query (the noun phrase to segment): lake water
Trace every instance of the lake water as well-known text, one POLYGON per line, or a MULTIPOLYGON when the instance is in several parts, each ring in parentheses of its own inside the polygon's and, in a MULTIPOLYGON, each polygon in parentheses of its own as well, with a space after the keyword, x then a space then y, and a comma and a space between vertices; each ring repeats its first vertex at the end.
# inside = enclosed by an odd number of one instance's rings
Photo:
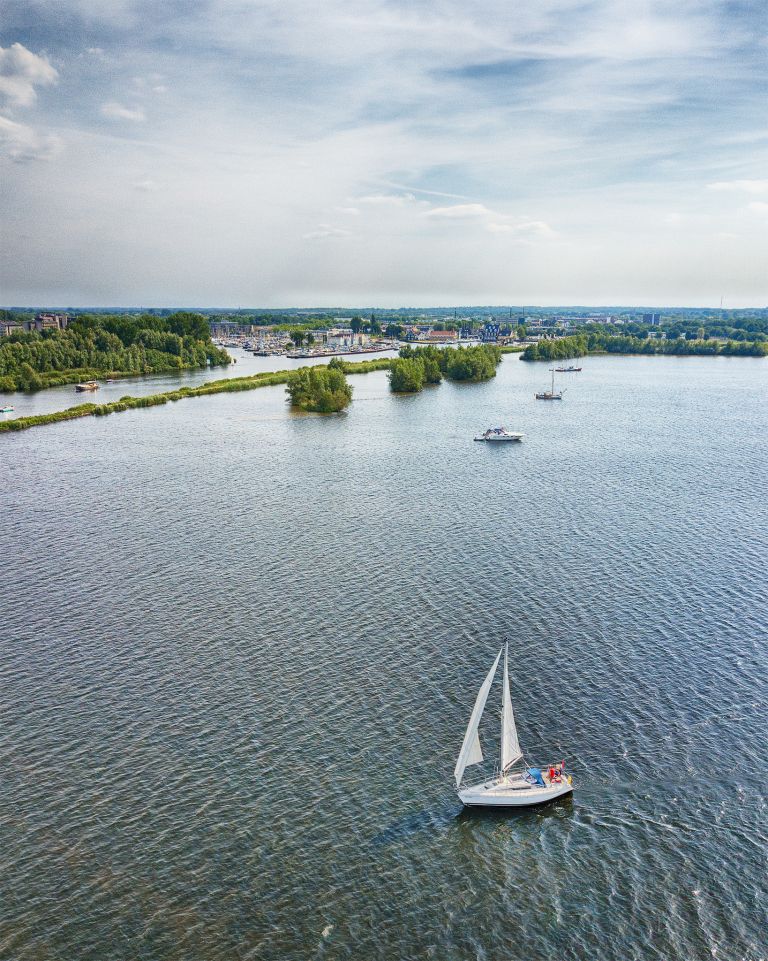
MULTIPOLYGON (((535 402, 533 392, 548 385, 547 367, 506 356, 494 381, 481 385, 444 384, 411 397, 391 396, 384 372, 351 378, 356 396, 347 414, 328 417, 290 414, 282 387, 211 397, 0 436, 1 546, 4 568, 0 668, 0 957, 17 961, 398 959, 662 959, 754 961, 768 957, 766 746, 768 740, 766 360, 736 358, 588 357, 560 403, 535 402), (572 798, 513 815, 462 812, 451 774, 477 689, 502 642, 509 640, 513 697, 521 741, 531 761, 566 760, 577 788, 572 798), (475 445, 472 435, 496 422, 527 433, 522 445, 475 445)), ((496 682, 481 733, 487 758, 496 759, 500 693, 496 682)))
MULTIPOLYGON (((291 359, 284 356, 256 357, 250 351, 234 348, 227 351, 235 362, 227 366, 212 367, 175 373, 170 372, 121 378, 112 381, 100 380, 98 392, 78 392, 72 384, 33 393, 0 393, 0 404, 14 407, 14 411, 0 415, 0 419, 6 419, 48 413, 85 403, 107 403, 116 401, 125 395, 142 396, 171 391, 185 386, 193 387, 209 381, 247 376, 265 371, 289 370, 329 362, 324 358, 291 359)), ((366 354, 343 354, 343 359, 352 362, 397 357, 397 350, 366 354)))

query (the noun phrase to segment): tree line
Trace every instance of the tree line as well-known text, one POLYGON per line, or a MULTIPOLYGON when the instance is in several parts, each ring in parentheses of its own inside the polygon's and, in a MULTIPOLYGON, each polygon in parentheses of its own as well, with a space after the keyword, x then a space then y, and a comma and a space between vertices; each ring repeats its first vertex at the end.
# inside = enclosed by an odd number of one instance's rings
POLYGON ((211 342, 209 325, 202 315, 186 312, 178 312, 167 317, 144 314, 136 316, 83 314, 75 318, 65 330, 45 330, 41 332, 14 333, 0 339, 0 391, 33 390, 111 375, 119 376, 198 368, 213 365, 225 365, 231 362, 229 355, 211 342))
POLYGON ((708 339, 689 340, 683 337, 672 339, 664 339, 623 335, 613 335, 591 332, 557 339, 545 339, 526 347, 521 359, 528 361, 547 360, 563 360, 595 353, 682 355, 764 356, 768 353, 768 343, 757 341, 720 341, 708 339))
POLYGON ((411 393, 421 391, 426 384, 439 384, 444 377, 451 380, 479 382, 494 377, 501 358, 501 350, 493 345, 478 345, 469 347, 447 348, 442 349, 434 346, 415 347, 406 346, 399 351, 399 358, 391 361, 389 378, 391 391, 401 393, 411 393))

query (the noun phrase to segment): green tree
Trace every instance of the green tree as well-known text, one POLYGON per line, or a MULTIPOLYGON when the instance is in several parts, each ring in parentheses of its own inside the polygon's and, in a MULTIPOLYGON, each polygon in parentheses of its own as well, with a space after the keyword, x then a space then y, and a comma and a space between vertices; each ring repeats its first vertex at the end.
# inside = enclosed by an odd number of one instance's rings
POLYGON ((297 328, 290 331, 290 336, 292 341, 296 347, 300 347, 302 343, 304 336, 304 330, 297 328))
POLYGON ((348 407, 352 397, 352 390, 342 369, 330 365, 303 368, 291 373, 286 390, 289 395, 292 406, 307 411, 322 413, 338 412, 348 407))
POLYGON ((425 383, 425 371, 424 362, 417 358, 399 358, 391 362, 389 375, 390 387, 393 392, 410 393, 421 391, 425 383))
POLYGON ((23 363, 20 368, 16 380, 18 389, 25 391, 34 391, 38 390, 42 387, 43 383, 38 374, 29 363, 23 363))
POLYGON ((354 316, 350 321, 350 327, 354 335, 356 335, 360 332, 363 323, 362 319, 358 316, 354 316))

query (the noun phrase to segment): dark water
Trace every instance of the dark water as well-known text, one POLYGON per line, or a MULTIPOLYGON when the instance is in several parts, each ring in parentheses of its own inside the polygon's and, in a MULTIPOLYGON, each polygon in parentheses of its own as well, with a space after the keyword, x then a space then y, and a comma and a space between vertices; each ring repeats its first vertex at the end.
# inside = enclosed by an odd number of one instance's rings
MULTIPOLYGON (((766 773, 766 383, 766 361, 716 358, 589 358, 561 404, 536 403, 532 392, 547 383, 546 368, 507 357, 492 384, 444 385, 414 397, 390 397, 383 373, 354 378, 355 402, 347 414, 329 418, 290 415, 281 388, 229 394, 0 437, 3 585, 0 679, 0 957, 17 961, 304 959, 757 959, 766 958, 766 773), (533 760, 565 757, 575 777, 574 799, 509 816, 463 814, 451 787, 453 766, 477 687, 502 641, 510 641, 513 694, 522 744, 533 760), (496 421, 527 432, 524 444, 500 448, 471 443, 472 434, 496 421)), ((487 755, 495 757, 499 694, 494 690, 483 733, 487 755)))

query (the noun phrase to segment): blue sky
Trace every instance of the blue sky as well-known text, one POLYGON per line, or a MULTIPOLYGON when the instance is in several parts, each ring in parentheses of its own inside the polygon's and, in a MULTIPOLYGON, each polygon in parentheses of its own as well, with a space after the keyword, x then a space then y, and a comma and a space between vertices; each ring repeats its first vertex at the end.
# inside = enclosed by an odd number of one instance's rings
POLYGON ((286 306, 290 305, 549 304, 639 304, 761 306, 768 304, 768 5, 752 3, 541 0, 533 4, 444 0, 423 3, 218 0, 4 0, 0 34, 0 302, 5 304, 286 306))

